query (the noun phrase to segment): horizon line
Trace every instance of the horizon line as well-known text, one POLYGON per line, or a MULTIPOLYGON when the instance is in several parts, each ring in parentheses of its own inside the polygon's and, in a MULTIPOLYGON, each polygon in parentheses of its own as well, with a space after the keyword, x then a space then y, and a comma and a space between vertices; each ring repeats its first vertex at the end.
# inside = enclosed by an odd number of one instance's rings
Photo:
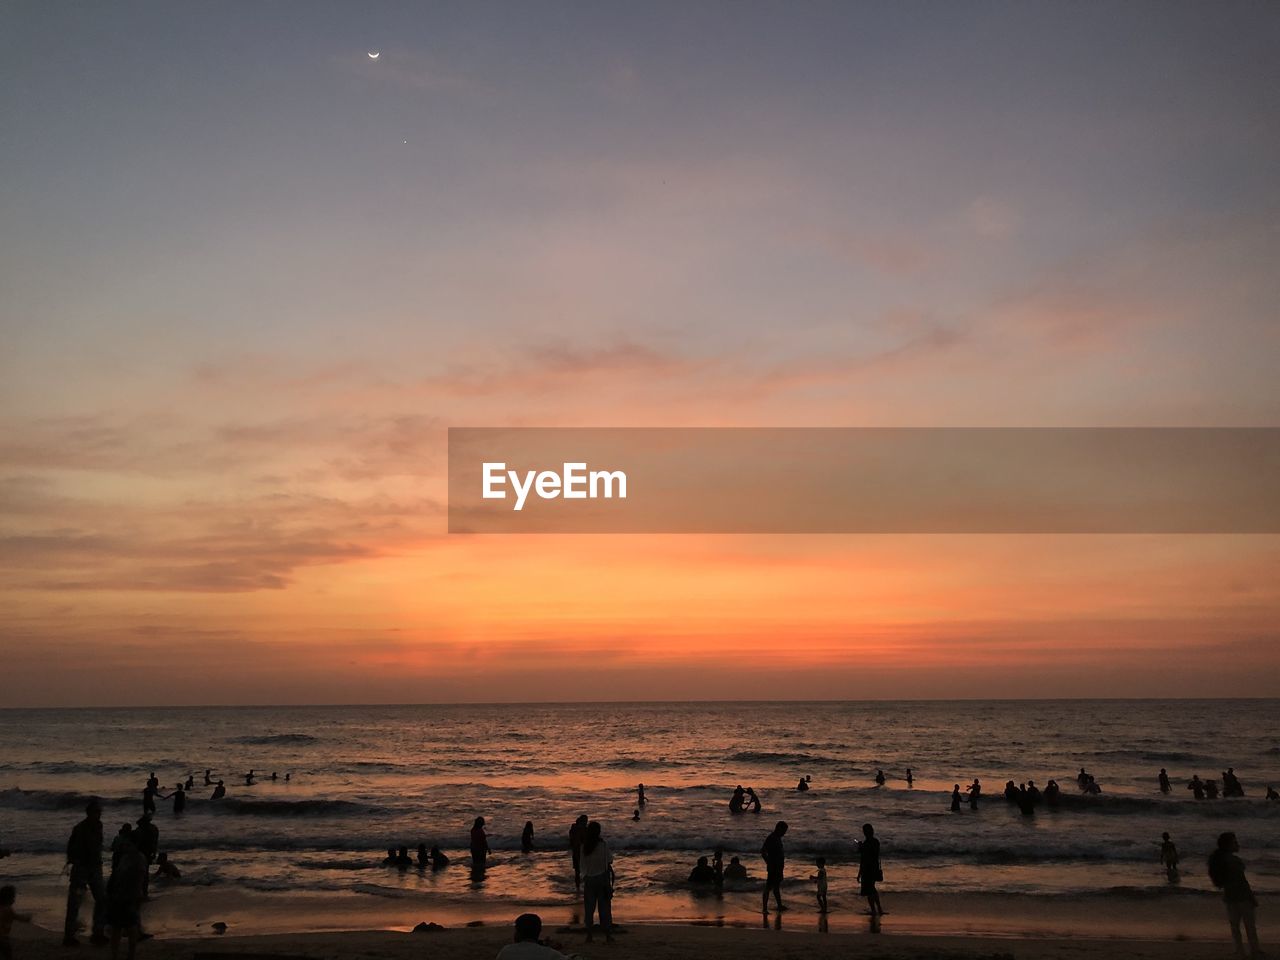
POLYGON ((138 704, 0 706, 0 711, 70 710, 177 710, 290 709, 305 708, 320 709, 440 707, 551 706, 731 705, 735 704, 754 705, 771 704, 782 705, 904 703, 1061 703, 1157 701, 1174 702, 1265 702, 1280 700, 1278 696, 1163 697, 1151 696, 1029 697, 870 698, 848 699, 738 699, 732 698, 676 699, 562 700, 524 701, 520 700, 466 701, 273 703, 138 704))

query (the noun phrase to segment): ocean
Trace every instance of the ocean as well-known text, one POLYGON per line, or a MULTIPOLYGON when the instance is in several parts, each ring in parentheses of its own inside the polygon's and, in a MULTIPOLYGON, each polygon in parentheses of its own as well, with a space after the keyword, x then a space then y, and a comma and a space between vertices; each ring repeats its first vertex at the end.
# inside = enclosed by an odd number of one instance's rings
POLYGON ((1280 804, 1262 799, 1268 783, 1280 787, 1279 701, 1077 701, 674 703, 0 710, 0 845, 14 852, 0 863, 0 880, 28 888, 56 910, 66 838, 90 795, 103 798, 105 836, 140 816, 143 781, 154 770, 166 792, 190 773, 197 781, 183 816, 159 803, 161 847, 183 871, 182 881, 155 894, 184 906, 156 911, 171 926, 210 921, 210 904, 263 903, 263 895, 313 895, 369 917, 508 917, 525 908, 555 909, 575 901, 566 830, 580 812, 600 821, 617 861, 616 913, 638 919, 709 919, 758 910, 758 885, 711 898, 690 891, 685 880, 696 858, 721 846, 761 878, 760 844, 777 819, 789 821, 787 897, 811 910, 814 859, 827 857, 832 901, 855 908, 857 841, 863 822, 873 823, 883 846, 886 907, 898 891, 925 894, 960 890, 1009 895, 1028 905, 1066 897, 1159 898, 1213 897, 1203 864, 1219 832, 1235 830, 1257 892, 1280 892, 1280 804), (1059 807, 1025 816, 999 796, 1006 780, 1058 781, 1065 793, 1059 807), (384 867, 387 847, 439 844, 455 861, 442 872, 384 867), (1231 765, 1247 790, 1244 798, 1196 801, 1184 786, 1193 774, 1214 780, 1231 765), (470 874, 466 838, 475 816, 485 816, 493 856, 483 879, 470 874), (1161 832, 1170 831, 1183 856, 1182 881, 1169 884, 1157 860, 1161 832), (979 811, 950 812, 950 788, 979 777, 985 789, 979 811), (756 789, 764 811, 733 815, 727 803, 736 783, 756 789), (206 767, 226 782, 228 797, 212 802, 202 779, 206 767), (1084 797, 1074 779, 1081 766, 1095 777, 1103 793, 1084 797), (534 823, 536 850, 523 855, 519 837, 526 820, 534 823), (1160 795, 1155 777, 1164 766, 1175 784, 1171 796, 1160 795), (638 821, 633 819, 640 782, 649 801, 638 821), (794 789, 805 775, 813 777, 808 793, 794 789), (253 768, 260 779, 245 787, 243 773, 253 768))

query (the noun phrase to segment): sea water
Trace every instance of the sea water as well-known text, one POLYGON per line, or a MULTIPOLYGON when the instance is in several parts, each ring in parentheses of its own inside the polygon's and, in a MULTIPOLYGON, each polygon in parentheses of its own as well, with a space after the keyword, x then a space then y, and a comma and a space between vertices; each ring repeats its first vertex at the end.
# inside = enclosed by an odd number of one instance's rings
MULTIPOLYGON (((191 773, 197 781, 182 817, 161 800, 156 818, 163 848, 184 872, 181 887, 217 892, 322 893, 354 905, 408 900, 419 914, 495 916, 574 901, 566 830, 579 813, 600 821, 616 859, 618 910, 633 917, 711 917, 725 908, 690 894, 685 881, 694 860, 718 847, 741 859, 758 883, 761 842, 778 819, 789 821, 787 895, 809 897, 815 856, 827 857, 833 901, 853 902, 860 826, 869 821, 882 841, 886 893, 1000 892, 1033 905, 1040 899, 1106 894, 1114 898, 1213 897, 1203 864, 1219 832, 1235 830, 1258 893, 1280 891, 1280 804, 1263 800, 1267 784, 1280 785, 1279 701, 1076 701, 670 703, 30 710, 0 711, 0 845, 14 852, 0 863, 0 881, 56 890, 67 837, 90 795, 102 798, 106 839, 140 815, 143 783, 153 770, 166 792, 191 773), (1007 779, 1044 785, 1052 777, 1063 787, 1063 802, 1026 817, 999 796, 1007 779), (439 844, 455 861, 443 872, 384 867, 388 847, 439 844), (1193 774, 1216 779, 1230 765, 1245 785, 1245 798, 1196 801, 1184 786, 1193 774), (493 854, 483 878, 469 872, 468 832, 476 816, 484 816, 493 854), (1170 831, 1185 860, 1181 883, 1169 885, 1157 859, 1161 832, 1170 831), (978 811, 950 812, 950 790, 979 777, 985 789, 978 811), (756 789, 764 811, 734 815, 727 804, 737 783, 756 789), (202 779, 206 767, 227 784, 227 798, 212 802, 202 779), (1074 780, 1081 766, 1096 778, 1103 793, 1085 797, 1074 780), (536 850, 523 855, 519 837, 526 820, 534 823, 536 850), (1166 797, 1156 788, 1159 768, 1167 768, 1175 789, 1166 797), (648 802, 636 821, 636 786, 643 781, 648 802), (809 792, 794 789, 802 776, 813 777, 809 792)), ((732 908, 758 909, 758 886, 726 894, 732 908)))

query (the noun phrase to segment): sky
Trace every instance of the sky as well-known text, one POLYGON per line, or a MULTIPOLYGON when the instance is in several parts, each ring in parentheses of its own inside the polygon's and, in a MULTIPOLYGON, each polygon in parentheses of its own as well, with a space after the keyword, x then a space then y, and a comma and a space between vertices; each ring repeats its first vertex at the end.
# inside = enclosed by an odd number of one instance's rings
POLYGON ((1243 3, 217 3, 31 3, 0 6, 0 706, 669 699, 1280 695, 1280 543, 1276 536, 448 536, 444 442, 448 426, 1280 426, 1280 57, 1280 7, 1243 3))

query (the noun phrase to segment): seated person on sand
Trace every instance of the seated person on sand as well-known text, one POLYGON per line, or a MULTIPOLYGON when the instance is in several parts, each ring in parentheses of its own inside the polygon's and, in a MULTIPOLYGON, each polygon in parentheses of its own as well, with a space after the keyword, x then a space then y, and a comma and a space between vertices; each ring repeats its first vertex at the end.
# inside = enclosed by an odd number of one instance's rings
POLYGON ((748 879, 748 874, 745 866, 741 864, 739 857, 733 856, 724 871, 724 879, 728 882, 741 882, 748 879))
POLYGON ((542 925, 541 918, 535 914, 523 914, 516 918, 513 942, 503 946, 497 955, 498 960, 564 960, 565 955, 557 949, 558 945, 548 941, 540 940, 542 925))
POLYGON ((168 858, 167 852, 160 852, 157 856, 155 879, 159 880, 162 879, 177 880, 181 878, 181 872, 168 858))
POLYGON ((692 870, 687 881, 691 884, 701 885, 714 883, 716 878, 715 873, 709 862, 708 857, 701 856, 692 870))

